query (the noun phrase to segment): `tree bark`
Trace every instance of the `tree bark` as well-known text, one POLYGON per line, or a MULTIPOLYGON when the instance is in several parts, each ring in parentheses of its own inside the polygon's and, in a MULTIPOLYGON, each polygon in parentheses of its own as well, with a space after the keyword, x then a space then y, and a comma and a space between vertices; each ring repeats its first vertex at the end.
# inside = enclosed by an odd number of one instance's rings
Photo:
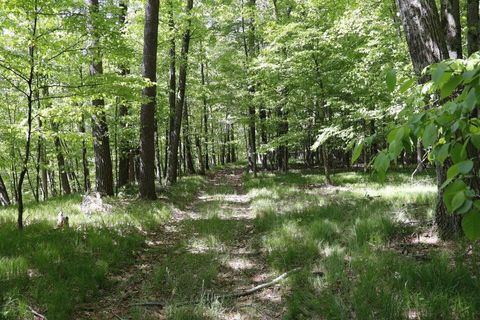
POLYGON ((188 57, 191 33, 190 26, 191 26, 190 13, 193 7, 193 0, 187 0, 186 13, 188 17, 187 27, 183 35, 179 71, 178 90, 175 105, 175 110, 173 122, 173 130, 170 131, 170 142, 168 166, 167 181, 170 185, 177 181, 178 173, 178 155, 180 140, 180 135, 183 113, 183 108, 185 100, 186 84, 187 77, 188 57))
POLYGON ((441 0, 442 23, 443 31, 444 31, 447 48, 450 58, 455 59, 461 59, 463 55, 462 48, 461 30, 460 19, 460 9, 459 0, 441 0))
POLYGON ((468 54, 470 55, 480 50, 480 28, 479 5, 479 0, 467 0, 467 26, 468 30, 467 34, 467 38, 468 54))
POLYGON ((185 101, 184 106, 184 118, 183 135, 185 148, 186 170, 188 174, 195 174, 194 162, 193 161, 192 148, 190 136, 189 119, 188 105, 187 101, 185 101))
MULTIPOLYGON (((441 32, 441 26, 436 5, 434 0, 397 0, 397 3, 402 21, 414 69, 421 83, 428 81, 428 76, 421 76, 421 73, 424 68, 434 63, 440 62, 449 56, 445 41, 441 32)), ((440 234, 442 238, 449 238, 455 236, 461 229, 459 223, 460 219, 455 215, 449 214, 443 202, 441 186, 445 180, 445 175, 446 169, 436 162, 436 171, 438 188, 437 203, 435 215, 435 220, 440 234)))
POLYGON ((63 190, 63 194, 67 195, 71 194, 71 190, 70 183, 68 177, 68 173, 66 169, 65 160, 63 152, 60 138, 58 136, 59 126, 55 121, 51 121, 51 126, 55 134, 54 139, 54 143, 56 154, 57 162, 59 173, 61 188, 63 190))
MULTIPOLYGON (((131 147, 127 138, 121 136, 119 142, 118 167, 117 188, 121 187, 127 184, 129 180, 129 155, 131 147)), ((125 130, 128 126, 128 124, 125 118, 128 116, 128 108, 125 103, 121 102, 119 106, 118 112, 119 122, 121 130, 125 130)), ((119 23, 124 26, 126 22, 126 16, 128 11, 128 7, 126 1, 121 1, 119 5, 121 9, 121 12, 119 18, 119 23)), ((127 76, 130 72, 129 68, 121 64, 120 69, 120 74, 123 76, 127 76)))
POLYGON ((202 95, 203 105, 203 122, 205 153, 205 170, 209 170, 209 162, 208 141, 208 120, 207 103, 207 99, 205 91, 206 85, 205 65, 204 65, 203 61, 203 57, 202 55, 201 68, 201 80, 202 88, 204 88, 204 91, 202 95))
POLYGON ((79 131, 82 135, 83 136, 82 141, 82 158, 83 176, 83 180, 84 192, 87 193, 91 190, 90 172, 89 168, 87 152, 86 143, 84 136, 86 131, 85 128, 85 123, 83 115, 82 116, 81 120, 79 123, 79 131))
POLYGON ((1 175, 0 176, 0 205, 3 206, 7 206, 11 204, 10 201, 9 195, 3 179, 1 175))
POLYGON ((153 84, 144 88, 142 95, 148 102, 142 104, 141 108, 140 155, 140 180, 139 189, 141 198, 150 199, 156 199, 155 182, 155 136, 156 126, 155 122, 156 96, 156 72, 157 54, 158 32, 159 10, 159 0, 148 0, 145 11, 144 41, 143 56, 143 77, 149 80, 153 84))
MULTIPOLYGON (((103 98, 96 98, 91 101, 94 108, 94 112, 92 116, 92 132, 95 157, 96 187, 96 191, 103 196, 114 196, 112 164, 110 149, 110 144, 108 128, 105 111, 103 98)), ((87 22, 87 27, 91 40, 90 52, 92 60, 90 67, 90 76, 93 77, 103 74, 103 66, 100 48, 99 37, 99 31, 94 20, 98 17, 99 9, 99 0, 86 0, 89 10, 89 16, 87 22)))

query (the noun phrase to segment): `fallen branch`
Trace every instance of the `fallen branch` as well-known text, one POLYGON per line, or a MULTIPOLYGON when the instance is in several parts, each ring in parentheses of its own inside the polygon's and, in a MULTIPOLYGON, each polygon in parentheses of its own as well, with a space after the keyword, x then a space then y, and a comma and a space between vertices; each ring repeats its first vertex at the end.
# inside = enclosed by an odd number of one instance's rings
POLYGON ((47 318, 43 315, 34 310, 32 307, 28 306, 29 309, 34 316, 43 320, 47 320, 47 318))
MULTIPOLYGON (((230 294, 218 295, 211 295, 210 299, 207 300, 210 302, 216 300, 221 300, 244 297, 251 295, 266 288, 270 287, 278 283, 289 276, 293 273, 298 272, 302 268, 296 268, 284 273, 270 281, 256 286, 247 290, 242 291, 230 294)), ((148 301, 146 302, 131 304, 131 306, 140 306, 147 307, 151 306, 156 307, 163 307, 164 303, 157 301, 148 301)), ((190 302, 185 302, 175 305, 180 306, 191 304, 197 304, 206 300, 202 299, 196 301, 190 302)), ((323 273, 316 273, 320 275, 323 275, 323 273)))

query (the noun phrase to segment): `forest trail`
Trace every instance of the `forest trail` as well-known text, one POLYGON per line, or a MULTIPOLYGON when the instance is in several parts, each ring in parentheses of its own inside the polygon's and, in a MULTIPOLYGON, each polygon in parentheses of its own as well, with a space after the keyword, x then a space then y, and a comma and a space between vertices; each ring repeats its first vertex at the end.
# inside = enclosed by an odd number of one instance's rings
MULTIPOLYGON (((112 276, 113 284, 97 302, 83 306, 75 319, 167 319, 176 313, 175 308, 194 310, 196 317, 227 319, 280 319, 283 313, 282 298, 282 285, 278 284, 241 298, 210 302, 214 296, 240 292, 269 281, 278 275, 267 268, 266 253, 259 249, 259 237, 254 227, 255 214, 250 207, 250 198, 243 188, 241 168, 221 170, 208 176, 206 188, 198 194, 195 200, 183 210, 174 209, 171 219, 157 231, 148 234, 144 251, 138 257, 136 263, 119 275, 112 276), (162 306, 133 306, 146 301, 162 302, 162 306), (199 311, 201 304, 203 309, 199 311)), ((183 317, 190 318, 194 314, 187 313, 183 317)))

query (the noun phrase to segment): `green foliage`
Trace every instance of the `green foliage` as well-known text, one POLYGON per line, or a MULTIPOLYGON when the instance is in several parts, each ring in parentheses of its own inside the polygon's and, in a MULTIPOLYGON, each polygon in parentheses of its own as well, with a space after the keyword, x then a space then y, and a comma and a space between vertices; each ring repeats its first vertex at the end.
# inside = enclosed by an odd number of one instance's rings
POLYGON ((477 93, 480 89, 479 82, 480 59, 479 55, 474 55, 467 60, 450 60, 431 66, 427 72, 431 77, 431 81, 423 86, 422 93, 431 93, 435 100, 431 102, 435 105, 427 110, 418 111, 409 118, 406 124, 390 133, 388 141, 389 145, 388 151, 381 152, 375 159, 374 166, 380 177, 384 177, 391 161, 396 160, 403 151, 416 140, 420 139, 427 150, 429 159, 441 165, 449 164, 446 180, 442 186, 444 203, 450 213, 466 214, 468 218, 466 222, 462 223, 466 235, 473 240, 477 238, 474 228, 470 223, 476 226, 477 209, 473 206, 473 202, 480 192, 469 185, 471 180, 478 179, 478 173, 474 169, 478 164, 478 158, 477 154, 480 146, 478 136, 480 125, 477 115, 478 109, 477 93))

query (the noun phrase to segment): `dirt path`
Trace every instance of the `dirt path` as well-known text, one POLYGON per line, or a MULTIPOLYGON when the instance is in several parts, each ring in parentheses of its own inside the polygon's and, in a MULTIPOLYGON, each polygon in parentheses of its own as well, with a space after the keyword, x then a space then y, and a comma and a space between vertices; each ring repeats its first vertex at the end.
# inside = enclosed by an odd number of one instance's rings
MULTIPOLYGON (((197 306, 198 300, 204 297, 241 291, 269 280, 276 276, 267 266, 265 253, 259 249, 259 236, 255 230, 254 222, 255 216, 250 207, 250 199, 243 189, 240 169, 227 169, 208 176, 207 189, 200 193, 195 201, 184 210, 175 209, 172 218, 157 232, 148 234, 145 249, 139 256, 137 262, 122 274, 113 278, 113 287, 108 290, 98 302, 82 306, 75 319, 167 319, 169 313, 175 312, 173 306, 180 302, 188 307, 189 301, 196 301, 189 306, 197 306), (164 268, 175 275, 170 278, 179 279, 193 279, 191 286, 187 283, 184 288, 180 287, 168 290, 168 283, 160 285, 159 289, 149 289, 155 273, 164 268), (205 279, 194 280, 198 277, 204 277, 201 270, 209 268, 209 264, 216 265, 214 277, 205 286, 203 281, 200 290, 195 288, 195 282, 205 279), (152 300, 162 302, 163 307, 136 307, 132 309, 131 304, 152 300), (196 269, 182 264, 182 261, 196 260, 203 255, 213 258, 209 260, 201 260, 196 269)), ((227 301, 216 301, 214 308, 210 303, 203 306, 208 312, 200 311, 205 318, 231 319, 277 319, 282 317, 282 287, 277 285, 258 292, 252 295, 227 301)), ((180 280, 176 285, 181 286, 180 280)))

